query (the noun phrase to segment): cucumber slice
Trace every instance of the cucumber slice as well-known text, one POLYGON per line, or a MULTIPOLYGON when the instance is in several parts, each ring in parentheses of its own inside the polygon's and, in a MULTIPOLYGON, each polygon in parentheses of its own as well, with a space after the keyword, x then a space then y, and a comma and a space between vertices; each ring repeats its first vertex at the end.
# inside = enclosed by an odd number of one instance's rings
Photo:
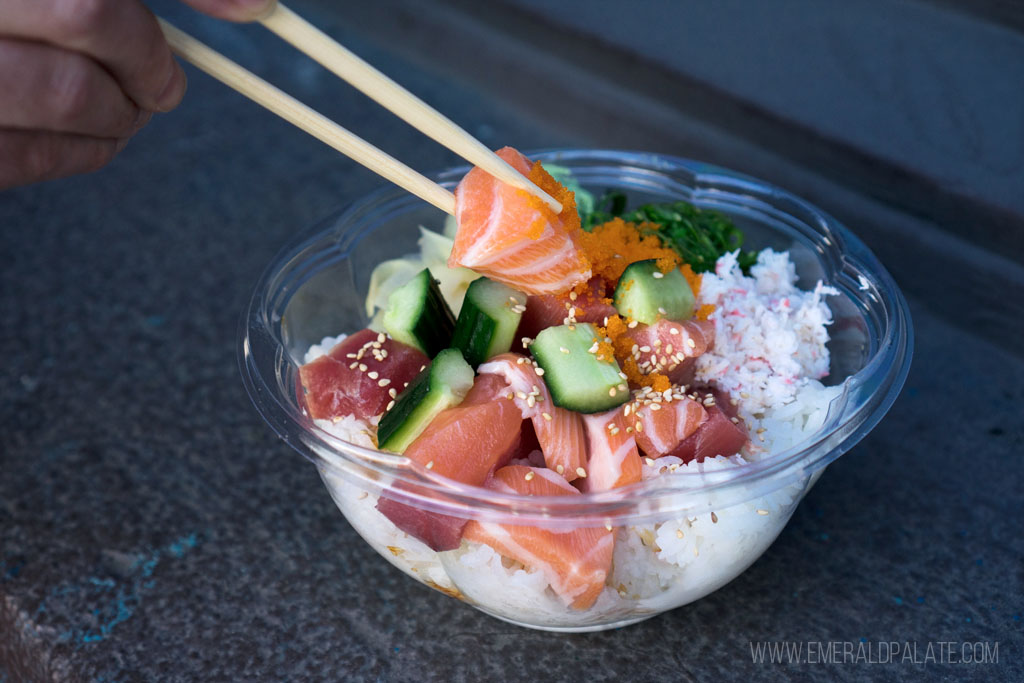
POLYGON ((451 346, 461 350, 467 362, 475 368, 492 357, 510 350, 526 303, 526 295, 501 283, 482 277, 472 282, 468 289, 453 332, 451 346))
POLYGON ((595 413, 605 411, 625 403, 631 396, 616 360, 600 360, 592 350, 599 338, 597 330, 587 322, 546 328, 540 332, 529 348, 544 372, 544 379, 556 406, 583 413, 595 413))
POLYGON ((457 349, 444 349, 436 356, 428 368, 422 371, 396 399, 391 409, 383 415, 378 426, 378 443, 380 449, 401 453, 416 439, 439 413, 460 403, 473 385, 474 373, 457 349))
POLYGON ((450 346, 451 335, 454 327, 454 317, 429 269, 423 269, 407 283, 389 294, 382 322, 385 329, 392 338, 418 349, 430 357, 434 357, 439 351, 450 346))
POLYGON ((663 274, 657 267, 655 259, 631 263, 624 271, 618 282, 614 295, 614 305, 621 315, 645 324, 652 324, 660 318, 671 320, 684 320, 692 317, 695 309, 695 297, 686 279, 678 269, 674 268, 663 274))

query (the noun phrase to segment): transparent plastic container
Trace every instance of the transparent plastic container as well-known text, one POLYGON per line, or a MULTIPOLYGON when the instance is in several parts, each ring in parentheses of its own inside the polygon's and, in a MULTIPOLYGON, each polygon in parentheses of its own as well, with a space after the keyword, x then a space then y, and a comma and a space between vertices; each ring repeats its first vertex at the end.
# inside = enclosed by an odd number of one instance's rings
MULTIPOLYGON (((745 248, 788 250, 797 269, 799 288, 810 289, 819 279, 841 293, 827 298, 835 320, 830 329, 831 369, 824 383, 839 387, 820 428, 797 446, 739 467, 689 467, 613 491, 577 496, 527 498, 425 477, 406 458, 354 445, 316 427, 297 402, 297 369, 309 347, 327 336, 357 331, 368 325, 364 302, 371 271, 381 261, 417 252, 418 225, 441 231, 443 213, 395 187, 383 188, 320 223, 278 255, 259 281, 240 329, 240 363, 246 388, 263 417, 285 441, 316 465, 333 499, 357 532, 388 561, 419 581, 501 619, 524 626, 557 631, 592 631, 627 625, 699 599, 733 579, 754 562, 774 540, 824 468, 859 441, 885 415, 903 384, 911 361, 912 331, 907 305, 892 278, 860 240, 832 218, 800 198, 761 181, 720 168, 685 159, 641 153, 595 150, 556 150, 530 153, 530 157, 570 168, 581 184, 597 194, 613 188, 627 192, 631 204, 681 199, 728 214, 746 234, 745 248), (464 542, 459 549, 438 553, 394 527, 374 506, 380 495, 423 510, 483 522, 567 532, 582 528, 607 529, 614 537, 614 557, 606 588, 591 607, 575 610, 555 593, 544 574, 497 555, 489 546, 464 542)), ((461 166, 435 177, 451 189, 468 169, 461 166)))

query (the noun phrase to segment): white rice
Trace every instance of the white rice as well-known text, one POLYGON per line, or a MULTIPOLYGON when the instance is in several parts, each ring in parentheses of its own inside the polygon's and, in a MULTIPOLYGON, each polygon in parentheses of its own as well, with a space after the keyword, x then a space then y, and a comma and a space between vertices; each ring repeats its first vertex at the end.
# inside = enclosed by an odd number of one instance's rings
MULTIPOLYGON (((383 556, 411 576, 505 618, 542 627, 588 626, 640 617, 691 602, 727 583, 753 563, 774 540, 813 481, 806 478, 767 493, 748 489, 748 501, 733 491, 729 501, 712 492, 701 503, 702 512, 653 524, 617 528, 613 564, 606 588, 592 608, 582 611, 570 609, 551 589, 542 572, 505 559, 487 545, 465 542, 456 550, 438 554, 392 525, 375 507, 377 497, 324 470, 321 474, 334 499, 355 529, 383 556)), ((690 489, 700 486, 705 474, 741 468, 800 443, 820 428, 840 387, 825 387, 817 380, 828 373, 827 329, 832 316, 822 297, 837 291, 820 283, 808 293, 795 287, 795 271, 787 253, 763 250, 749 277, 742 274, 732 253, 719 258, 715 272, 703 276, 699 304, 714 304, 715 346, 697 360, 697 379, 730 393, 752 437, 752 445, 740 454, 687 463, 668 455, 644 465, 643 478, 680 476, 690 489)), ((372 447, 367 425, 351 417, 332 422, 321 420, 316 424, 340 438, 372 447)), ((332 338, 310 349, 306 362, 330 349, 332 338)))

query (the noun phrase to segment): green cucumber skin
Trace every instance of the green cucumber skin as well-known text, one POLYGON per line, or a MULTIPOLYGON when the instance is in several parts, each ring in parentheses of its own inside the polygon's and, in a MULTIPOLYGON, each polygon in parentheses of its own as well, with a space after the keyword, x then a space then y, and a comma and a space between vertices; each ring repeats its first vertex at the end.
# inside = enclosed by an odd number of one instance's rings
POLYGON ((449 347, 455 323, 454 317, 438 286, 437 282, 428 269, 424 269, 408 283, 392 294, 395 300, 389 299, 384 321, 385 328, 392 337, 402 342, 417 348, 431 358, 435 356, 443 349, 449 347), (408 288, 415 288, 423 292, 416 298, 420 299, 422 308, 414 317, 411 325, 401 325, 394 319, 393 308, 410 292, 408 288))
POLYGON ((600 360, 588 351, 599 334, 589 323, 551 327, 541 331, 530 347, 532 353, 545 373, 544 378, 555 405, 577 412, 586 414, 603 412, 621 405, 630 399, 628 387, 620 389, 627 381, 620 376, 620 369, 617 363, 600 360), (562 353, 561 348, 566 348, 570 354, 562 353), (608 393, 614 388, 614 396, 608 393))
POLYGON ((402 453, 409 444, 400 445, 403 440, 402 428, 415 410, 419 407, 430 391, 430 367, 428 366, 411 382, 395 400, 395 405, 380 418, 377 435, 379 448, 383 450, 390 450, 402 453))
POLYGON ((421 372, 395 400, 395 406, 383 415, 378 425, 378 448, 402 454, 440 412, 460 403, 473 385, 473 369, 465 362, 458 349, 445 349, 440 352, 429 366, 421 372))
POLYGON ((695 298, 689 284, 680 272, 674 268, 659 278, 655 278, 653 274, 660 271, 653 260, 631 263, 624 271, 618 282, 614 295, 614 306, 621 315, 645 324, 652 324, 660 318, 672 320, 685 320, 692 317, 695 309, 695 298))
POLYGON ((509 304, 513 298, 520 305, 525 305, 526 299, 525 295, 503 284, 484 278, 479 278, 470 284, 452 336, 451 347, 461 349, 467 362, 474 368, 494 357, 511 349, 522 313, 513 311, 509 304))

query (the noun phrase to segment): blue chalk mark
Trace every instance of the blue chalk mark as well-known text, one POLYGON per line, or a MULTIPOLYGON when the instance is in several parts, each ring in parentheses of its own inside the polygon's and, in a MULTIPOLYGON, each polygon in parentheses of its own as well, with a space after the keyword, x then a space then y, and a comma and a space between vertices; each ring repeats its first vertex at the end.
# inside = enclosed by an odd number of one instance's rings
POLYGON ((917 603, 919 604, 923 604, 925 602, 925 598, 923 596, 919 596, 917 599, 917 603))
POLYGON ((867 641, 867 639, 863 637, 862 637, 858 640, 862 643, 866 643, 867 641))
POLYGON ((976 560, 976 565, 979 566, 983 566, 983 559, 980 558, 976 560))
POLYGON ((968 623, 970 623, 972 622, 972 618, 970 617, 966 617, 965 621, 968 623))
POLYGON ((894 596, 893 597, 894 602, 898 605, 902 605, 903 603, 902 597, 894 596))
POLYGON ((141 604, 146 591, 154 587, 156 582, 151 577, 162 559, 167 557, 180 558, 200 543, 200 536, 194 532, 140 557, 133 567, 134 576, 121 579, 89 576, 78 582, 69 583, 53 588, 37 608, 36 614, 46 611, 46 601, 68 594, 84 594, 95 599, 93 604, 100 603, 90 611, 90 624, 62 632, 58 637, 58 642, 74 642, 76 649, 102 641, 120 624, 130 619, 141 604))
POLYGON ((198 541, 195 532, 174 542, 169 547, 169 551, 176 557, 181 557, 190 549, 195 547, 198 541))
POLYGON ((829 539, 829 534, 827 533, 821 533, 819 538, 823 541, 828 541, 829 539))
POLYGON ((163 325, 166 321, 165 317, 161 315, 150 315, 145 318, 145 324, 150 327, 159 327, 163 325))

